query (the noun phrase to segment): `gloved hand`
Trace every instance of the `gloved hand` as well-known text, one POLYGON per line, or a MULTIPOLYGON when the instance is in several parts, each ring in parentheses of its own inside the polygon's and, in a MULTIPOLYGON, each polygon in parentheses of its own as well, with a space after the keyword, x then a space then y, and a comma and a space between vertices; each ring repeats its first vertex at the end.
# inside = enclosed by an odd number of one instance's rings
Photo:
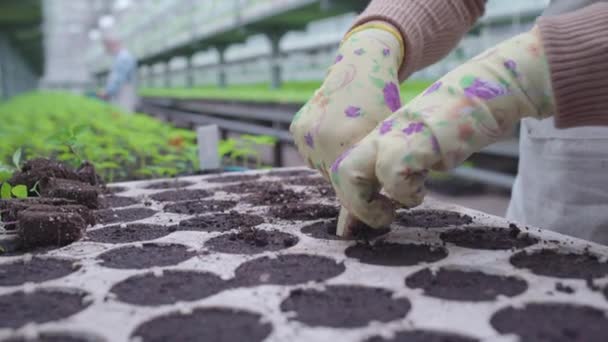
MULTIPOLYGON (((445 171, 460 164, 473 153, 498 140, 511 130, 520 119, 527 116, 543 118, 554 112, 554 101, 551 88, 549 71, 538 31, 534 30, 506 41, 466 63, 449 73, 408 104, 380 123, 375 130, 336 159, 331 168, 331 178, 342 205, 353 215, 368 225, 377 228, 389 225, 394 217, 394 211, 397 206, 412 207, 419 205, 425 196, 424 183, 428 170, 445 171)), ((351 220, 341 214, 338 225, 338 235, 349 235, 351 220)))

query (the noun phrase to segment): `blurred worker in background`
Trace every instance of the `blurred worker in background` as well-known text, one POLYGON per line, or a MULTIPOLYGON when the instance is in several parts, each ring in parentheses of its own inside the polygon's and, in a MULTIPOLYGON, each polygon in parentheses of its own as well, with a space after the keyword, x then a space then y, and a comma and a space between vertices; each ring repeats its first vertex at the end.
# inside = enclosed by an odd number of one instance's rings
POLYGON ((107 53, 114 58, 105 88, 99 96, 116 105, 128 113, 133 113, 136 109, 138 103, 138 99, 136 85, 137 61, 132 55, 122 44, 120 40, 114 34, 106 34, 103 38, 103 43, 107 53))
POLYGON ((419 205, 425 199, 424 181, 429 170, 445 171, 457 166, 472 154, 500 139, 522 120, 519 173, 515 183, 507 218, 518 222, 537 226, 608 245, 608 128, 580 126, 608 126, 608 2, 596 0, 554 0, 532 30, 501 43, 450 72, 405 106, 401 105, 398 85, 414 72, 436 62, 450 52, 485 11, 485 0, 373 0, 343 40, 337 57, 322 86, 294 118, 291 129, 300 153, 333 184, 343 206, 339 219, 338 234, 348 235, 352 224, 358 219, 373 227, 385 226, 392 222, 396 205, 408 207, 419 205))

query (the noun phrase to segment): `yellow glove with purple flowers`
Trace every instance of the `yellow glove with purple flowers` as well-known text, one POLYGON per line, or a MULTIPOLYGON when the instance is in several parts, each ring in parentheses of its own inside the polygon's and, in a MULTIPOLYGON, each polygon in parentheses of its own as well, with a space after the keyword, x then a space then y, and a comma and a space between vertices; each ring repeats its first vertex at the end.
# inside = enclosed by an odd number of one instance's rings
MULTIPOLYGON (((384 227, 392 222, 397 206, 414 207, 421 203, 425 195, 424 181, 428 170, 445 171, 460 164, 473 153, 502 138, 521 118, 529 116, 543 118, 551 115, 554 110, 554 101, 551 88, 549 71, 538 32, 534 30, 506 41, 452 71, 408 104, 381 122, 371 133, 337 157, 330 169, 331 178, 342 205, 355 217, 372 227, 384 227)), ((349 236, 352 219, 341 214, 338 226, 338 235, 349 236)))

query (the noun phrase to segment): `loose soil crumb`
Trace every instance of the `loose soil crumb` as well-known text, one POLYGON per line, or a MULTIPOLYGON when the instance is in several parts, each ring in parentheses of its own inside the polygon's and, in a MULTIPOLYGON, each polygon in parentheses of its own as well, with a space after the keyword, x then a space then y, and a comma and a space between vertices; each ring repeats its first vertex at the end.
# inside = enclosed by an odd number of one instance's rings
POLYGON ((451 300, 477 302, 495 300, 500 294, 509 297, 513 297, 526 291, 528 287, 526 281, 513 276, 503 276, 486 274, 478 271, 464 271, 441 268, 435 274, 429 269, 424 269, 413 274, 406 278, 406 284, 409 288, 418 289, 423 289, 426 296, 451 300))
POLYGON ((443 332, 427 330, 412 330, 410 331, 403 331, 397 332, 393 338, 388 339, 378 336, 372 337, 364 342, 475 342, 480 341, 474 338, 443 332))
POLYGON ((171 190, 155 194, 149 197, 155 200, 161 202, 172 202, 193 200, 197 200, 213 196, 213 192, 206 190, 199 189, 191 190, 184 189, 180 190, 171 190))
POLYGON ((289 255, 280 255, 275 258, 263 257, 249 261, 239 266, 235 272, 235 284, 242 286, 253 286, 266 284, 287 285, 303 284, 310 282, 321 282, 337 276, 345 271, 345 267, 343 263, 337 263, 336 261, 326 257, 302 254, 291 254, 289 255))
POLYGON ((136 224, 120 225, 116 225, 88 231, 86 235, 86 240, 96 242, 117 244, 122 243, 127 243, 139 241, 148 241, 157 239, 163 237, 171 233, 176 229, 173 227, 149 224, 136 224))
POLYGON ((242 214, 235 211, 225 214, 205 215, 182 221, 179 224, 178 230, 216 232, 223 232, 235 229, 258 226, 257 225, 264 223, 264 219, 260 216, 254 215, 242 214))
POLYGON ((32 211, 26 210, 19 213, 18 220, 18 232, 22 248, 26 249, 49 246, 63 246, 71 243, 79 239, 83 236, 87 225, 83 218, 79 215, 74 213, 48 212, 42 211, 32 211))
POLYGON ((196 253, 188 250, 187 246, 176 244, 161 244, 145 243, 142 247, 130 246, 113 249, 105 252, 97 257, 102 261, 101 265, 109 268, 126 269, 141 269, 156 266, 164 266, 175 265, 193 257, 196 253))
POLYGON ((516 267, 530 269, 534 274, 560 278, 575 278, 579 279, 598 278, 608 275, 608 263, 604 262, 600 262, 596 256, 589 254, 560 253, 551 249, 543 249, 539 252, 529 254, 524 251, 517 253, 510 258, 510 262, 516 267))
POLYGON ((402 226, 407 227, 437 228, 441 228, 449 226, 457 226, 466 225, 472 223, 473 221, 472 217, 455 212, 436 210, 414 210, 410 211, 401 211, 397 212, 396 223, 402 226))
POLYGON ((608 335, 608 319, 604 311, 592 307, 558 303, 530 303, 522 308, 507 307, 495 313, 491 319, 492 326, 499 332, 503 334, 517 334, 522 341, 532 341, 563 342, 570 341, 605 342, 608 335))
POLYGON ((23 326, 29 323, 43 323, 63 319, 71 316, 83 310, 91 304, 83 300, 86 295, 86 292, 71 290, 61 290, 39 289, 32 293, 16 292, 0 296, 0 328, 10 328, 15 329, 23 326))
POLYGON ((512 228, 507 229, 495 227, 468 227, 449 230, 440 234, 440 238, 445 242, 449 242, 461 247, 476 249, 493 250, 521 249, 536 244, 539 240, 525 233, 521 233, 519 229, 515 230, 512 228))
POLYGON ((156 211, 148 208, 128 208, 126 209, 109 209, 99 210, 95 211, 95 216, 98 223, 103 224, 107 224, 119 222, 129 222, 141 220, 152 216, 156 214, 156 211))
POLYGON ((77 271, 81 267, 74 265, 74 261, 61 259, 35 257, 28 261, 19 260, 9 263, 0 263, 0 286, 14 286, 21 285, 27 282, 39 283, 50 280, 64 277, 77 271))
POLYGON ((130 197, 118 196, 104 196, 99 198, 100 206, 102 208, 116 208, 130 206, 139 203, 136 199, 130 197))
POLYGON ((170 212, 174 213, 191 215, 196 214, 204 214, 212 212, 220 212, 228 210, 234 208, 238 203, 234 201, 218 200, 195 200, 193 201, 185 201, 169 204, 162 209, 166 212, 170 212))
POLYGON ((302 177, 309 176, 317 174, 317 172, 313 170, 294 170, 290 171, 271 171, 267 173, 268 176, 279 177, 302 177))
POLYGON ((441 247, 415 244, 404 244, 380 241, 374 244, 359 243, 346 249, 345 253, 347 257, 358 259, 361 263, 374 265, 391 266, 410 266, 422 263, 431 263, 446 258, 448 254, 447 250, 441 247))
POLYGON ((238 232, 221 235, 208 240, 204 245, 214 251, 223 253, 234 254, 256 254, 268 251, 276 251, 292 247, 298 243, 298 238, 293 235, 276 230, 262 230, 254 228, 244 228, 238 232))
POLYGON ((185 181, 176 179, 176 180, 165 181, 157 182, 150 184, 144 187, 146 189, 156 190, 165 189, 171 189, 182 188, 190 186, 194 184, 193 182, 185 181))
POLYGON ((555 287, 556 291, 568 294, 572 294, 576 291, 571 286, 565 285, 560 282, 557 282, 555 287))
POLYGON ((290 204, 272 207, 268 210, 268 215, 281 219, 290 220, 302 220, 300 221, 314 220, 326 218, 334 218, 338 216, 339 212, 339 208, 336 206, 313 204, 305 204, 298 203, 294 204, 290 204))
POLYGON ((337 220, 332 220, 330 221, 324 221, 318 222, 305 226, 301 229, 302 233, 317 239, 330 240, 358 240, 369 241, 389 233, 390 229, 386 228, 382 229, 374 229, 363 224, 354 228, 352 232, 352 236, 347 238, 340 237, 336 235, 337 229, 337 220))
POLYGON ((208 178, 204 179, 206 181, 210 183, 222 183, 239 182, 243 182, 255 180, 259 179, 261 176, 257 174, 251 175, 246 175, 242 174, 240 175, 228 175, 208 178))
POLYGON ((274 205, 296 203, 304 201, 308 199, 307 193, 297 192, 293 190, 284 188, 279 184, 270 184, 269 186, 259 192, 254 193, 244 198, 243 201, 247 202, 254 205, 274 205))
POLYGON ((139 326, 131 337, 141 337, 143 342, 188 341, 247 342, 262 342, 272 333, 272 325, 262 321, 262 316, 256 313, 228 308, 199 308, 186 315, 177 312, 155 318, 139 326))
POLYGON ((131 277, 113 286, 110 291, 116 295, 118 300, 132 304, 147 306, 157 306, 176 303, 182 301, 193 301, 208 297, 222 291, 228 287, 227 282, 223 280, 218 276, 214 274, 205 272, 197 272, 178 270, 164 270, 161 276, 157 276, 152 273, 148 273, 131 277))
POLYGON ((292 319, 314 327, 321 326, 339 328, 345 328, 364 327, 372 321, 388 322, 404 318, 411 308, 410 302, 405 298, 393 298, 393 293, 387 289, 358 286, 335 285, 337 286, 327 286, 324 290, 308 289, 300 289, 292 290, 288 298, 281 303, 281 311, 286 312, 295 312, 292 319))

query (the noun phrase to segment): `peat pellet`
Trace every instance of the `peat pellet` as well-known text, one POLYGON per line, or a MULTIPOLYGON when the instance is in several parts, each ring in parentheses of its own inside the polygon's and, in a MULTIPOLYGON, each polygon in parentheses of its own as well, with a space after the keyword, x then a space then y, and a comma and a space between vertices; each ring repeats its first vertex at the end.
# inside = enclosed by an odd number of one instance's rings
POLYGON ((228 213, 222 214, 206 215, 195 217, 191 219, 180 221, 178 230, 194 231, 223 232, 235 229, 253 227, 258 225, 264 223, 264 219, 259 215, 242 214, 235 211, 228 213))
POLYGON ((19 260, 8 263, 0 263, 0 286, 12 286, 21 285, 28 282, 40 283, 46 281, 64 277, 77 271, 80 267, 74 264, 74 261, 69 260, 45 257, 34 257, 28 260, 19 260))
POLYGON ((290 204, 271 207, 268 211, 268 215, 277 218, 287 220, 296 220, 305 221, 337 217, 339 213, 339 208, 336 206, 316 204, 308 204, 296 203, 294 204, 290 204))
POLYGON ((474 338, 446 332, 427 330, 410 330, 408 331, 399 331, 391 338, 384 338, 380 336, 375 336, 366 340, 365 342, 476 342, 480 340, 474 338))
POLYGON ((405 298, 394 298, 393 293, 386 289, 371 287, 337 285, 329 286, 322 290, 310 289, 297 289, 291 291, 289 297, 282 302, 280 308, 284 312, 293 314, 292 320, 298 321, 310 326, 318 327, 319 326, 339 328, 351 328, 367 326, 371 321, 388 322, 404 318, 411 308, 410 302, 405 298))
POLYGON ((530 254, 525 251, 521 251, 510 258, 511 264, 518 268, 522 268, 530 270, 534 274, 545 276, 561 278, 575 278, 579 279, 598 278, 608 275, 608 263, 600 261, 596 255, 587 254, 561 253, 552 249, 544 249, 530 254))
POLYGON ((179 180, 175 179, 177 180, 173 180, 156 182, 149 184, 148 184, 142 188, 147 189, 156 190, 167 189, 174 189, 187 187, 193 185, 194 183, 189 181, 179 180))
POLYGON ((1 214, 0 217, 5 229, 10 230, 16 229, 16 223, 18 219, 18 213, 34 206, 51 207, 70 205, 77 204, 73 201, 60 198, 51 198, 31 197, 33 198, 17 199, 0 199, 0 210, 1 214))
POLYGON ((451 226, 458 226, 470 224, 474 221, 470 216, 451 211, 433 210, 414 210, 410 211, 398 211, 395 222, 400 225, 406 227, 438 228, 441 228, 451 226))
POLYGON ((368 241, 384 235, 390 232, 390 229, 386 228, 378 229, 374 229, 363 224, 358 225, 354 228, 350 237, 340 237, 336 235, 337 229, 337 220, 331 220, 329 221, 322 221, 307 225, 301 228, 301 232, 313 238, 325 240, 363 240, 368 241))
POLYGON ((61 290, 39 289, 30 293, 16 292, 0 296, 0 328, 11 328, 15 329, 29 323, 43 323, 63 319, 71 316, 81 311, 90 305, 83 299, 87 295, 84 291, 69 289, 61 290))
POLYGON ((157 201, 162 202, 176 202, 181 201, 196 200, 213 196, 213 192, 208 190, 198 189, 191 190, 185 189, 178 190, 172 190, 166 191, 151 195, 150 198, 157 201))
POLYGON ((521 341, 540 341, 563 342, 570 341, 605 342, 608 335, 608 318, 604 310, 587 306, 562 303, 530 303, 521 308, 507 307, 500 310, 492 316, 490 323, 500 334, 514 334, 519 336, 521 341))
POLYGON ((167 205, 162 209, 166 212, 170 212, 174 213, 191 215, 196 214, 204 214, 214 212, 220 212, 228 210, 233 208, 238 204, 234 201, 220 200, 195 200, 193 201, 184 201, 173 203, 167 205))
POLYGON ((130 206, 139 203, 139 201, 133 198, 124 196, 117 196, 111 195, 109 196, 100 196, 99 200, 101 208, 117 208, 130 206))
POLYGON ((189 341, 239 342, 260 342, 265 340, 273 330, 271 324, 264 321, 260 314, 247 311, 228 308, 211 307, 195 309, 191 313, 185 314, 177 312, 155 318, 139 326, 132 334, 132 338, 140 338, 144 342, 189 341))
POLYGON ((268 176, 285 178, 283 177, 302 177, 309 176, 317 174, 317 172, 313 170, 274 170, 276 171, 271 171, 267 173, 268 176))
POLYGON ((88 208, 95 209, 99 207, 98 196, 100 192, 99 188, 83 182, 73 180, 57 178, 49 178, 43 180, 40 184, 40 192, 43 197, 52 197, 63 198, 75 201, 80 204, 87 206, 88 208))
POLYGON ((514 297, 526 291, 528 286, 525 280, 511 276, 494 275, 488 274, 478 271, 471 271, 455 270, 442 268, 433 273, 430 269, 424 269, 413 274, 406 278, 405 282, 408 287, 414 289, 422 289, 426 296, 450 300, 476 302, 496 300, 498 296, 514 297))
POLYGON ((289 248, 297 244, 299 239, 296 236, 276 230, 262 230, 254 228, 245 228, 237 232, 229 233, 212 238, 205 243, 206 247, 213 251, 230 254, 256 254, 268 251, 277 251, 289 248))
POLYGON ((263 257, 248 261, 238 267, 235 272, 235 283, 242 286, 251 286, 267 284, 286 285, 304 284, 310 282, 321 282, 337 276, 345 271, 345 267, 343 263, 339 263, 327 257, 303 254, 291 254, 287 255, 280 255, 275 258, 263 257))
POLYGON ((25 210, 19 213, 18 222, 18 233, 23 248, 28 249, 47 246, 63 246, 71 243, 81 238, 87 225, 80 215, 73 213, 49 212, 38 212, 25 210))
POLYGON ((163 237, 172 233, 175 229, 174 227, 160 226, 162 225, 145 224, 133 223, 135 224, 115 225, 93 230, 89 230, 86 234, 86 239, 93 242, 110 243, 116 244, 121 243, 127 243, 139 241, 145 241, 154 240, 163 237))
MULTIPOLYGON (((57 178, 78 181, 87 182, 90 175, 89 172, 81 173, 75 170, 66 164, 57 161, 44 158, 35 158, 25 162, 21 168, 21 171, 14 173, 12 178, 8 182, 11 184, 21 184, 26 185, 28 189, 34 188, 35 184, 41 180, 49 178, 57 178)), ((85 171, 90 171, 90 167, 88 170, 82 170, 85 171)), ((88 166, 91 164, 83 165, 84 166, 88 166)), ((95 183, 87 183, 90 184, 97 184, 95 183)))
POLYGON ((256 206, 277 205, 295 203, 301 202, 307 200, 308 196, 306 193, 284 188, 279 184, 271 184, 266 188, 259 192, 253 193, 245 197, 243 201, 256 206))
POLYGON ((222 183, 243 182, 256 180, 262 177, 260 176, 262 175, 256 174, 248 175, 246 174, 238 174, 234 175, 226 175, 207 178, 203 180, 210 183, 222 183))
POLYGON ((176 270, 164 270, 160 276, 153 273, 148 273, 131 277, 114 285, 110 291, 115 294, 117 299, 127 303, 145 306, 155 306, 171 304, 181 301, 193 301, 208 297, 224 290, 228 288, 228 283, 215 274, 204 272, 199 272, 176 270))
POLYGON ((519 229, 515 228, 483 227, 468 227, 449 230, 440 234, 441 240, 462 247, 474 249, 493 250, 521 249, 538 243, 539 240, 526 233, 522 233, 519 229))
POLYGON ((101 224, 109 224, 119 222, 131 222, 141 220, 152 216, 156 214, 156 211, 148 208, 144 208, 134 207, 135 208, 115 209, 111 209, 97 210, 94 214, 97 222, 101 224))
POLYGON ((121 247, 107 251, 98 256, 102 266, 119 269, 139 269, 157 266, 166 266, 175 265, 193 257, 196 253, 189 250, 186 246, 177 244, 162 244, 144 243, 141 247, 133 246, 121 247))
POLYGON ((87 225, 95 225, 96 221, 92 211, 85 206, 81 205, 69 204, 59 206, 47 205, 33 205, 27 208, 27 211, 34 212, 48 212, 73 213, 81 216, 87 225))
POLYGON ((374 244, 362 243, 357 244, 346 249, 345 253, 347 257, 356 259, 360 262, 366 264, 385 266, 410 266, 422 263, 432 263, 440 260, 446 258, 448 254, 447 250, 441 247, 437 246, 403 243, 396 243, 380 241, 374 244))

